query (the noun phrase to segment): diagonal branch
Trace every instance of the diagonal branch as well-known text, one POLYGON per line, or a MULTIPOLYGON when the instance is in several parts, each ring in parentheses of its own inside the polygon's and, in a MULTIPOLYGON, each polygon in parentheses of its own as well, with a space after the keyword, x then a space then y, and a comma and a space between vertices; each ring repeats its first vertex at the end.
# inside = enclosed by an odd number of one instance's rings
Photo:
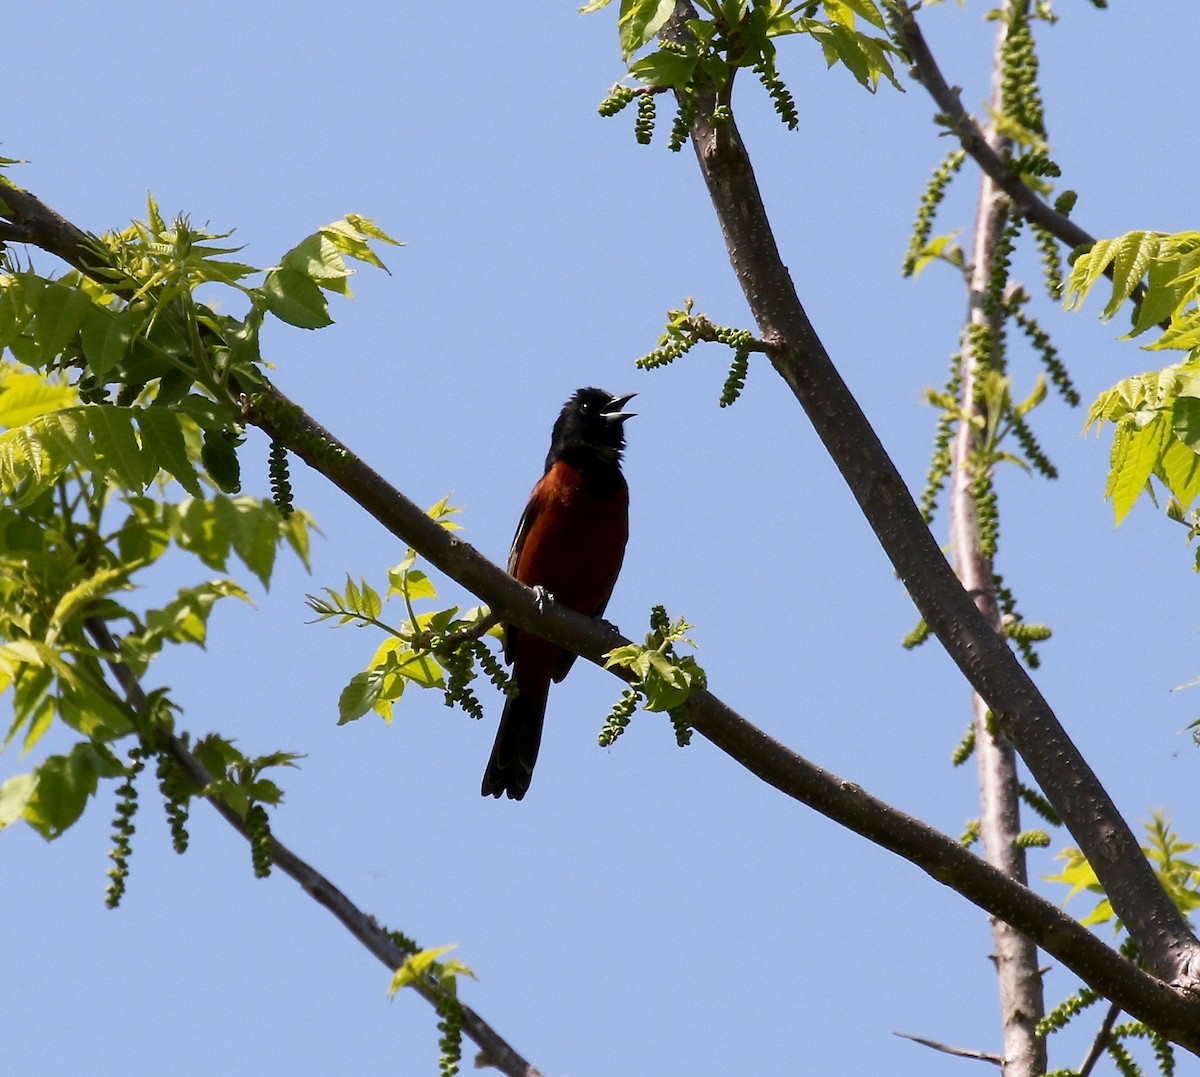
MULTIPOLYGON (((329 910, 358 941, 390 971, 398 969, 412 953, 399 945, 373 918, 360 909, 326 877, 272 836, 271 841, 271 862, 296 881, 312 899, 329 910)), ((460 1000, 462 1030, 481 1048, 477 1066, 490 1066, 511 1077, 541 1077, 540 1072, 527 1061, 493 1028, 460 1000)), ((154 745, 168 754, 199 789, 204 790, 212 785, 213 777, 179 737, 167 735, 154 745)), ((129 703, 137 712, 144 713, 147 700, 141 685, 131 669, 119 659, 109 658, 106 663, 129 703)), ((120 655, 119 645, 102 619, 94 617, 86 621, 85 628, 98 648, 109 655, 120 655)), ((208 802, 247 841, 252 840, 243 817, 220 796, 203 793, 208 802)), ((442 993, 433 981, 417 979, 411 986, 434 1006, 442 999, 442 993)))
MULTIPOLYGON (((994 869, 947 836, 864 792, 861 788, 824 770, 777 742, 706 691, 689 700, 689 717, 695 729, 751 772, 780 791, 907 860, 982 909, 1013 924, 1088 983, 1175 1042, 1200 1055, 1200 1000, 1153 977, 1117 954, 1058 907, 994 869)), ((504 621, 533 632, 599 664, 604 653, 629 642, 614 629, 552 602, 547 604, 472 547, 445 530, 274 387, 268 385, 246 401, 246 417, 310 465, 439 570, 486 602, 504 621)), ((951 573, 947 582, 935 573, 935 594, 945 600, 946 609, 925 618, 944 627, 959 612, 953 601, 964 594, 951 573)), ((909 494, 894 474, 868 486, 885 505, 909 494)), ((928 546, 915 539, 918 561, 931 555, 950 573, 923 522, 920 527, 928 546)), ((845 435, 854 453, 860 451, 855 438, 878 442, 859 412, 858 424, 845 435)), ((792 362, 791 345, 772 327, 767 341, 781 341, 780 364, 792 362)), ((988 642, 988 633, 968 619, 969 641, 988 642)), ((52 254, 78 257, 77 251, 45 247, 52 254)), ((963 598, 968 613, 978 616, 969 598, 963 598)))
MULTIPOLYGON (((722 230, 733 269, 762 336, 773 347, 769 359, 801 404, 923 617, 971 685, 987 703, 1094 868, 1110 900, 1152 970, 1185 988, 1200 989, 1200 946, 1183 917, 1159 883, 1127 823, 1007 643, 984 618, 953 573, 889 455, 833 363, 803 307, 777 246, 748 153, 732 118, 714 127, 712 98, 697 101, 691 139, 722 230)), ((663 31, 671 36, 687 32, 683 21, 696 15, 689 1, 678 0, 675 19, 663 31)))
POLYGON ((888 0, 887 4, 896 37, 911 61, 910 74, 928 91, 940 110, 940 119, 959 140, 963 147, 998 188, 1008 196, 1017 212, 1033 223, 1039 225, 1070 247, 1089 246, 1095 242, 1095 237, 1045 202, 1015 174, 962 104, 959 91, 947 83, 908 4, 903 0, 888 0))

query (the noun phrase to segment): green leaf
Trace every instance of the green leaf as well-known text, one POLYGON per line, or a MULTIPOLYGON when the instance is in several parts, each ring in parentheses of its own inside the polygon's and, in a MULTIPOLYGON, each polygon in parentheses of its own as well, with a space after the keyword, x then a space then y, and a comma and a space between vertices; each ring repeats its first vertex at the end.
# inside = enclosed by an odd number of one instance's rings
POLYGON ((64 384, 52 384, 43 374, 20 371, 7 365, 0 367, 0 426, 11 428, 20 427, 42 416, 78 404, 78 398, 74 389, 64 384))
POLYGON ((39 350, 37 365, 41 366, 60 355, 77 333, 92 304, 87 294, 79 288, 55 281, 48 284, 43 295, 33 322, 33 334, 39 350))
POLYGON ((359 718, 371 710, 383 687, 383 674, 381 670, 368 670, 354 675, 349 683, 339 696, 339 716, 338 725, 342 725, 359 718))
POLYGON ((281 519, 273 504, 246 496, 237 498, 213 498, 212 506, 218 525, 230 538, 234 550, 246 566, 260 581, 264 588, 268 587, 274 564, 281 528, 281 519))
MULTIPOLYGON (((1186 512, 1200 494, 1200 455, 1177 437, 1170 437, 1160 460, 1159 475, 1166 486, 1179 503, 1181 511, 1186 512)), ((1200 401, 1193 402, 1200 405, 1200 401)))
POLYGON ((283 257, 282 265, 297 271, 324 287, 344 292, 344 283, 340 287, 334 282, 343 281, 354 271, 349 268, 337 246, 331 238, 319 232, 307 238, 283 257))
POLYGON ((1109 493, 1112 498, 1116 523, 1120 523, 1144 490, 1158 463, 1170 431, 1166 415, 1158 413, 1140 429, 1134 429, 1125 424, 1117 430, 1124 437, 1114 437, 1109 493))
POLYGON ((140 493, 152 479, 159 468, 143 453, 136 437, 132 420, 135 409, 101 405, 89 407, 85 417, 94 450, 98 457, 98 463, 110 477, 115 478, 123 488, 140 493))
POLYGON ((36 769, 37 784, 24 809, 24 819, 48 841, 57 838, 77 820, 83 812, 87 799, 94 794, 100 777, 114 777, 124 773, 124 768, 109 750, 98 744, 89 741, 76 744, 67 756, 56 755, 48 758, 36 769))
POLYGON ((169 531, 181 548, 193 553, 208 567, 220 571, 225 571, 231 543, 229 534, 219 526, 212 504, 199 498, 188 498, 175 507, 169 505, 164 513, 169 531))
POLYGON ((618 25, 623 59, 628 61, 630 57, 655 36, 674 12, 676 0, 622 0, 618 25))
POLYGON ((697 55, 684 55, 668 50, 658 50, 630 65, 629 74, 650 86, 684 88, 692 82, 699 59, 697 55))
POLYGON ((202 495, 197 473, 187 449, 183 426, 183 422, 191 423, 181 415, 164 408, 152 407, 138 410, 137 423, 143 449, 156 466, 174 477, 189 494, 196 497, 202 495))
POLYGON ((205 646, 208 620, 214 603, 223 598, 234 597, 249 602, 249 597, 243 589, 231 580, 216 580, 191 588, 181 589, 173 600, 160 610, 151 610, 146 613, 145 620, 148 631, 153 635, 177 643, 192 643, 201 647, 205 646))
POLYGON ((333 323, 328 313, 328 304, 319 286, 308 276, 290 267, 282 266, 269 271, 261 290, 267 309, 283 322, 305 329, 320 329, 333 323))
POLYGON ((834 16, 834 9, 841 9, 858 15, 882 31, 887 29, 882 13, 874 0, 823 0, 823 6, 831 18, 836 18, 852 28, 853 20, 847 21, 842 15, 834 16))
POLYGON ((93 305, 88 312, 81 329, 80 340, 90 370, 101 381, 122 362, 128 352, 135 333, 134 313, 130 310, 112 311, 93 305))
POLYGON ((404 963, 395 973, 388 991, 388 996, 392 997, 403 988, 422 981, 431 975, 436 975, 443 988, 450 989, 446 980, 460 974, 474 977, 473 972, 458 960, 440 964, 436 959, 457 947, 453 945, 437 948, 424 950, 406 959, 404 963))
POLYGON ((100 740, 109 740, 129 734, 134 729, 134 713, 130 707, 112 694, 105 685, 95 685, 81 679, 74 682, 65 679, 61 684, 58 706, 59 714, 65 724, 87 737, 100 740))
POLYGON ((236 493, 241 489, 240 466, 234 442, 219 430, 205 430, 201 456, 201 460, 210 477, 220 490, 228 494, 236 493))
POLYGON ((37 776, 34 772, 12 776, 0 786, 0 831, 21 819, 28 803, 32 797, 37 785, 37 776))
POLYGON ((1176 437, 1194 453, 1200 453, 1200 398, 1188 395, 1180 395, 1175 400, 1172 410, 1172 430, 1176 437))
POLYGON ((89 608, 100 598, 127 586, 127 576, 138 566, 132 565, 122 565, 116 568, 98 570, 65 593, 58 602, 51 616, 46 637, 47 645, 54 646, 63 630, 72 620, 87 614, 89 608))

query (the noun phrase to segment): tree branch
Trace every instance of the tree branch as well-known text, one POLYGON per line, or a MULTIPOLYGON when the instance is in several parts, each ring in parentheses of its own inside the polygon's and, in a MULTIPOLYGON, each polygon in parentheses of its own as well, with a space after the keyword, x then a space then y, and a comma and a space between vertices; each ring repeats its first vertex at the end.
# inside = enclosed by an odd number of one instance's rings
MULTIPOLYGON (((296 881, 313 900, 330 911, 357 940, 390 971, 398 969, 412 953, 396 943, 374 918, 361 910, 326 877, 272 836, 271 841, 271 862, 296 881)), ((510 1077, 542 1077, 539 1071, 528 1062, 491 1026, 460 1000, 462 1031, 481 1048, 477 1066, 491 1066, 510 1077)), ((217 812, 247 841, 252 840, 243 817, 220 796, 205 792, 213 783, 213 777, 179 737, 166 734, 154 746, 168 753, 217 812)), ((138 713, 145 713, 147 698, 136 676, 125 663, 113 656, 104 660, 131 707, 138 713)), ((108 655, 120 655, 120 646, 103 620, 93 617, 85 621, 85 628, 98 648, 108 655)), ((443 993, 432 980, 416 980, 411 986, 434 1006, 440 1001, 443 993)))
POLYGON ((895 1035, 940 1052, 959 1057, 983 1061, 1002 1067, 1005 1061, 1003 1056, 994 1053, 955 1047, 915 1035, 900 1032, 896 1032, 895 1035))
MULTIPOLYGON (((1001 613, 995 597, 995 576, 991 557, 986 555, 980 525, 976 481, 980 465, 977 456, 984 435, 980 426, 987 411, 979 396, 979 379, 999 364, 1004 316, 1000 309, 989 310, 986 302, 1002 239, 1009 220, 1010 201, 987 174, 980 182, 974 227, 972 259, 967 276, 968 323, 962 340, 960 416, 951 449, 950 492, 951 548, 956 574, 995 633, 1001 632, 1001 613)), ((1036 947, 1028 937, 1001 920, 992 917, 991 928, 1002 1021, 1004 1077, 1038 1077, 1047 1070, 1046 1038, 1037 1034, 1037 1026, 1044 1014, 1044 997, 1036 947)), ((1016 755, 1011 742, 991 723, 988 705, 978 693, 971 694, 979 781, 981 834, 986 861, 1023 884, 1027 884, 1026 851, 1016 840, 1020 832, 1020 802, 1016 755)), ((999 113, 1003 104, 1003 48, 1012 16, 1026 17, 1028 0, 1004 0, 993 55, 991 107, 999 113)), ((985 136, 990 150, 1007 158, 1012 146, 991 126, 985 136)))
MULTIPOLYGON (((838 823, 905 858, 982 909, 1013 924, 1088 983, 1173 1041, 1200 1055, 1200 1000, 1151 976, 1109 948, 1059 908, 995 870, 944 834, 868 795, 856 785, 830 774, 769 737, 706 691, 689 700, 689 718, 696 730, 762 780, 838 823)), ((246 401, 247 418, 310 465, 439 570, 486 602, 504 621, 518 625, 600 664, 603 653, 629 642, 613 628, 554 603, 539 605, 538 597, 466 543, 441 527, 274 387, 269 385, 246 401)), ((949 577, 951 599, 944 614, 934 610, 940 625, 958 613, 952 597, 964 594, 922 523, 928 546, 917 543, 920 557, 929 557, 929 547, 949 577)), ((876 498, 908 497, 897 476, 871 485, 876 498)), ((767 338, 781 341, 782 362, 790 362, 791 345, 773 329, 767 338)), ((846 435, 853 443, 865 421, 859 412, 859 427, 846 435)), ((968 620, 972 634, 988 641, 985 633, 968 620)), ((979 618, 969 599, 964 599, 969 612, 979 618)), ((940 594, 947 584, 936 576, 940 594)))
POLYGON ((929 48, 911 7, 903 0, 887 0, 888 11, 893 15, 891 22, 899 43, 907 53, 911 62, 910 75, 928 91, 940 110, 940 118, 995 185, 1008 196, 1014 207, 1023 217, 1045 229, 1071 248, 1093 245, 1095 238, 1078 225, 1046 203, 1011 170, 1005 157, 999 153, 962 104, 959 90, 948 85, 929 48))
MULTIPOLYGON (((970 683, 986 701, 1099 876, 1106 893, 1151 968, 1164 979, 1191 989, 1200 989, 1200 945, 1158 881, 1131 830, 1011 649, 980 613, 951 570, 890 457, 834 365, 810 321, 781 258, 745 146, 733 119, 714 127, 711 99, 697 101, 692 136, 697 158, 726 241, 731 263, 762 337, 773 345, 769 359, 801 404, 921 614, 970 683)), ((683 21, 696 15, 688 0, 681 0, 664 34, 687 33, 683 21)))
POLYGON ((1102 1057, 1106 1048, 1110 1041, 1112 1030, 1121 1011, 1119 1006, 1114 1003, 1108 1009, 1089 1050, 1078 1070, 1078 1077, 1089 1077, 1097 1064, 1102 1057))

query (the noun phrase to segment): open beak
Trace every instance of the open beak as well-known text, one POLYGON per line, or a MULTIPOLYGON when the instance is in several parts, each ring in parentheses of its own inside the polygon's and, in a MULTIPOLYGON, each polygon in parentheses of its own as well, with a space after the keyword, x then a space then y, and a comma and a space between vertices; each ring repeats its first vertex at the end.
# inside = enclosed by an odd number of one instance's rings
POLYGON ((612 400, 605 408, 603 412, 604 418, 609 421, 622 422, 636 415, 636 413, 626 412, 621 410, 637 393, 631 393, 612 400))

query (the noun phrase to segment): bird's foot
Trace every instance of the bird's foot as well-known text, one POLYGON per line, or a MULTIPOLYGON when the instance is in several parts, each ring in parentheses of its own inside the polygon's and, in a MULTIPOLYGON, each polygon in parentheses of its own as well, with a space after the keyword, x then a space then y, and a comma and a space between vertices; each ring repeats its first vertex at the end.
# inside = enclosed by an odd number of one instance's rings
POLYGON ((545 612, 550 603, 554 601, 553 595, 543 586, 539 584, 532 587, 535 597, 535 602, 540 614, 545 612))

